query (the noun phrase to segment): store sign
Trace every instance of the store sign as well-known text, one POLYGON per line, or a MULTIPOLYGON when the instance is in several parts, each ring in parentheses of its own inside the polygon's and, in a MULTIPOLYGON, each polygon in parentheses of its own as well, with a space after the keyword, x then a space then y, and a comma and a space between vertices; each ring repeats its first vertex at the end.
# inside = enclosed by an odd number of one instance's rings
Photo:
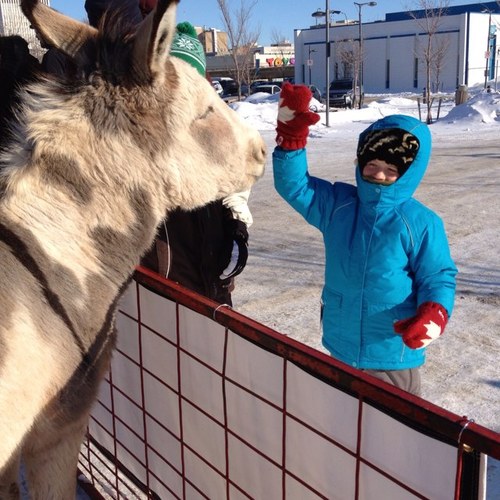
POLYGON ((269 67, 293 66, 295 63, 295 58, 293 57, 287 58, 289 57, 268 57, 270 58, 266 58, 266 62, 269 67))

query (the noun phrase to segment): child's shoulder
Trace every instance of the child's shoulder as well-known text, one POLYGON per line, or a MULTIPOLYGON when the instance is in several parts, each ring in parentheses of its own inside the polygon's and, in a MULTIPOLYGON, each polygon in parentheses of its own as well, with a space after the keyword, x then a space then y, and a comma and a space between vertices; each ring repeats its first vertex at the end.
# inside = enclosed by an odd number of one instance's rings
POLYGON ((357 194, 357 187, 354 185, 348 183, 340 182, 334 182, 333 184, 333 188, 336 192, 336 194, 342 194, 345 196, 356 196, 357 194))
POLYGON ((426 205, 420 201, 414 198, 410 198, 401 204, 401 208, 406 211, 417 211, 420 213, 425 213, 432 214, 438 216, 433 210, 426 205))
POLYGON ((330 197, 331 201, 335 207, 350 205, 354 203, 356 205, 358 200, 357 193, 357 187, 351 184, 343 182, 335 182, 330 184, 331 188, 331 193, 330 197))
POLYGON ((401 204, 399 208, 400 213, 405 219, 410 221, 419 226, 425 226, 432 223, 442 223, 441 217, 430 208, 415 198, 410 198, 410 199, 401 204))

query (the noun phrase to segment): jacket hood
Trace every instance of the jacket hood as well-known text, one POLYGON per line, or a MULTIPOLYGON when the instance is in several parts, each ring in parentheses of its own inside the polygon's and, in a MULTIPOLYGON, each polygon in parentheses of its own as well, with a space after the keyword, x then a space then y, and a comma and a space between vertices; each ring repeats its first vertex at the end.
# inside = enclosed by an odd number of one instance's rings
POLYGON ((358 188, 358 196, 363 203, 385 204, 389 204, 393 205, 401 203, 412 197, 423 177, 430 159, 431 149, 431 135, 428 126, 417 119, 406 115, 390 115, 375 122, 366 129, 360 134, 358 144, 363 142, 367 134, 375 130, 392 129, 396 128, 401 129, 414 135, 419 140, 419 148, 414 160, 411 164, 406 172, 394 183, 388 186, 375 184, 364 180, 361 175, 359 165, 356 165, 356 180, 358 188))

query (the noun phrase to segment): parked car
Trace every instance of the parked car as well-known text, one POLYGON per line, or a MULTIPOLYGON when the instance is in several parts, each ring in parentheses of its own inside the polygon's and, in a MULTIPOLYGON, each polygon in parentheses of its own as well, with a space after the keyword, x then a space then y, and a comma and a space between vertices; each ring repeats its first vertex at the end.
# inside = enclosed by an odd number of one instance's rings
POLYGON ((233 96, 238 96, 238 83, 234 79, 227 77, 212 77, 212 82, 219 82, 222 87, 223 91, 222 93, 222 97, 233 96))
POLYGON ((320 103, 323 102, 323 98, 321 92, 317 86, 311 84, 309 85, 306 86, 311 90, 311 91, 313 98, 320 102, 320 103))
POLYGON ((250 86, 244 82, 242 82, 240 86, 242 96, 246 96, 250 95, 251 91, 250 90, 250 86))
MULTIPOLYGON (((329 102, 330 106, 335 107, 339 107, 352 108, 354 103, 353 79, 339 79, 331 82, 329 89, 329 102)), ((359 87, 357 87, 357 93, 359 96, 359 87)))
MULTIPOLYGON (((213 86, 215 81, 222 87, 222 91, 219 95, 224 98, 238 96, 238 82, 232 78, 228 77, 212 77, 212 82, 213 86)), ((250 94, 248 85, 243 81, 240 86, 241 90, 241 96, 246 96, 250 94)))
POLYGON ((258 92, 262 92, 272 94, 276 94, 280 92, 281 91, 281 87, 277 85, 273 84, 262 84, 254 87, 253 91, 252 89, 252 94, 254 94, 258 92))
POLYGON ((255 87, 259 86, 260 85, 269 84, 269 81, 265 80, 254 80, 250 85, 250 93, 253 93, 255 87))
POLYGON ((279 86, 281 88, 283 84, 284 83, 286 83, 282 80, 272 80, 269 82, 268 83, 279 86))
POLYGON ((223 93, 223 88, 219 80, 212 80, 212 82, 211 82, 213 87, 219 96, 221 96, 223 93))

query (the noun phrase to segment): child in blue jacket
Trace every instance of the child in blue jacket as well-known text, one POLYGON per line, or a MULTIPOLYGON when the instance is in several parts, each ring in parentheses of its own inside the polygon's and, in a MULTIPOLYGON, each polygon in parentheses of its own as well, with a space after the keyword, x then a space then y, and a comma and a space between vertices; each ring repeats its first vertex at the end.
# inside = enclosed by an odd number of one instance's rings
POLYGON ((273 163, 275 186, 280 195, 311 224, 322 232, 326 251, 325 282, 322 294, 322 310, 323 344, 335 358, 415 394, 420 394, 420 377, 418 369, 425 361, 425 348, 442 333, 452 311, 454 301, 456 268, 450 255, 449 246, 442 221, 436 214, 412 197, 424 174, 430 158, 431 138, 428 126, 409 116, 395 115, 380 119, 360 134, 357 151, 356 186, 339 182, 331 183, 308 174, 305 148, 309 126, 319 120, 319 116, 309 111, 310 91, 306 86, 285 84, 281 92, 277 128, 277 146, 273 154, 273 163))

